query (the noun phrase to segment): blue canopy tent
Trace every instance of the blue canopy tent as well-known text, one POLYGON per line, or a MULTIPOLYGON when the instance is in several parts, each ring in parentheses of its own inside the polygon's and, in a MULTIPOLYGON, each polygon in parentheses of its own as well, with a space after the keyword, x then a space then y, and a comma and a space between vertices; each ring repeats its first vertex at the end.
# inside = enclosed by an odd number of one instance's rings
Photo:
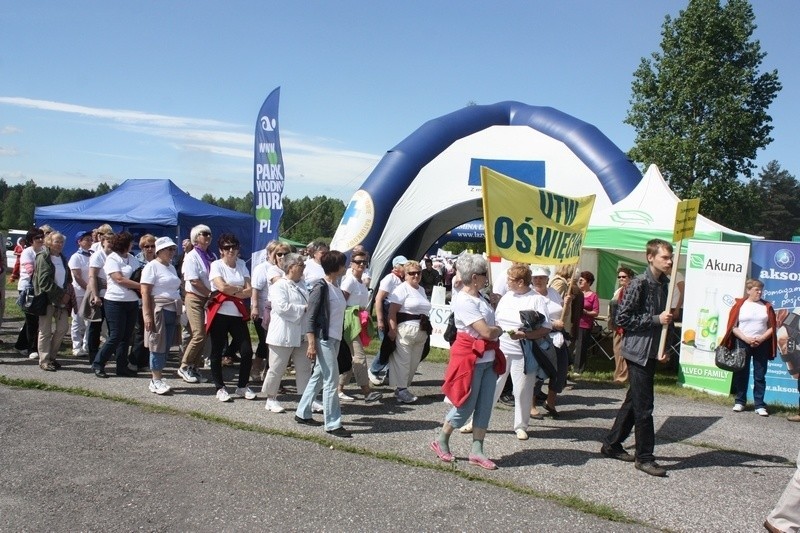
MULTIPOLYGON (((157 237, 168 236, 180 244, 181 240, 188 237, 192 226, 204 224, 210 227, 215 237, 227 232, 235 234, 241 242, 241 258, 249 258, 252 251, 252 236, 253 218, 249 215, 211 205, 192 197, 167 179, 129 179, 109 193, 99 197, 77 202, 35 208, 36 226, 47 224, 66 235, 65 254, 71 255, 77 248, 74 238, 77 231, 91 230, 104 223, 110 224, 116 231, 130 231, 136 238, 136 244, 140 235, 151 233, 157 237)), ((216 252, 214 242, 212 250, 216 252)))

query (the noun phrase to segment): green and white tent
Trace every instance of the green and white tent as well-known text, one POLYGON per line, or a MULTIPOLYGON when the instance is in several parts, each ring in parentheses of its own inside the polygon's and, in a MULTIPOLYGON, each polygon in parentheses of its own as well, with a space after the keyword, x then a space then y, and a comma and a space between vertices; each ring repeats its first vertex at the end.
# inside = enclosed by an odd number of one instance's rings
MULTIPOLYGON (((584 243, 585 248, 608 250, 620 250, 643 252, 647 241, 654 238, 660 238, 671 242, 677 205, 680 200, 667 185, 656 165, 650 165, 642 180, 630 194, 619 202, 601 211, 593 213, 584 243)), ((751 235, 727 228, 701 215, 698 217, 694 239, 716 241, 750 242, 761 237, 751 235)))

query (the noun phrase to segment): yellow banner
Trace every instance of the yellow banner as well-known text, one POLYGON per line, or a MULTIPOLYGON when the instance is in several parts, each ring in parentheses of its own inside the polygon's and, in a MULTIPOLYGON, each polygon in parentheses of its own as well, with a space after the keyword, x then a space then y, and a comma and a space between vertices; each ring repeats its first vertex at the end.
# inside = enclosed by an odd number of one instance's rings
POLYGON ((681 201, 677 204, 673 235, 673 242, 678 242, 684 239, 690 238, 694 236, 697 219, 699 212, 700 199, 696 198, 681 201))
POLYGON ((484 220, 487 252, 489 256, 505 258, 512 261, 546 265, 575 264, 579 260, 582 246, 595 201, 595 195, 576 198, 568 197, 526 184, 485 167, 481 167, 481 174, 484 220))

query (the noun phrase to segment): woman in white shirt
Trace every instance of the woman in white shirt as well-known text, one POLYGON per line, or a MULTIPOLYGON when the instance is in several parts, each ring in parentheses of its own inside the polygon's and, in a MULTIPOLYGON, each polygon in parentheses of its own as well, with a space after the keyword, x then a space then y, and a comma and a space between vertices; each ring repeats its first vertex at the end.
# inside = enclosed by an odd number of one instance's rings
POLYGON ((165 366, 167 356, 176 336, 182 305, 180 294, 181 281, 172 262, 178 247, 169 237, 160 237, 155 242, 155 258, 147 263, 142 272, 141 278, 143 323, 145 334, 144 341, 149 350, 149 364, 152 376, 148 389, 153 393, 163 395, 170 391, 170 386, 165 383, 162 372, 165 366))
POLYGON ((88 304, 99 310, 100 319, 89 324, 88 345, 89 358, 90 364, 94 361, 100 348, 100 339, 103 322, 105 318, 105 311, 103 303, 107 284, 107 277, 104 270, 104 266, 108 255, 112 253, 111 244, 114 233, 101 234, 100 239, 101 246, 89 257, 89 277, 87 283, 87 290, 85 298, 89 300, 88 304))
MULTIPOLYGON (((89 263, 91 256, 90 247, 92 243, 92 234, 88 231, 78 231, 75 236, 79 249, 70 257, 68 266, 71 272, 78 310, 79 310, 86 292, 89 276, 89 263)), ((74 356, 88 356, 88 333, 87 322, 78 312, 72 312, 71 338, 74 356)))
POLYGON ((92 364, 96 377, 106 378, 105 366, 111 355, 115 355, 116 365, 116 375, 120 377, 133 377, 137 373, 128 367, 128 351, 138 316, 139 283, 130 279, 134 271, 138 269, 140 263, 130 251, 132 247, 132 235, 128 232, 123 232, 111 237, 111 252, 106 259, 103 269, 106 275, 107 286, 103 304, 108 328, 108 338, 97 354, 92 364))
POLYGON ((270 321, 270 287, 279 279, 286 275, 282 269, 284 257, 290 252, 289 246, 274 240, 268 243, 266 250, 267 259, 253 268, 252 279, 251 317, 258 339, 254 361, 251 371, 251 380, 262 379, 262 371, 267 372, 269 353, 266 340, 267 331, 270 321))
POLYGON ((211 264, 209 275, 211 283, 215 290, 211 297, 207 315, 209 335, 212 343, 211 356, 211 372, 212 380, 217 390, 216 396, 219 401, 227 402, 232 400, 225 387, 222 371, 222 358, 229 334, 231 337, 230 346, 239 347, 241 355, 240 367, 235 395, 250 400, 256 399, 256 394, 248 387, 253 353, 247 325, 250 316, 242 301, 251 298, 250 274, 243 260, 238 258, 240 243, 235 234, 225 233, 219 236, 218 242, 221 258, 211 264))
POLYGON ((396 348, 389 360, 389 373, 390 383, 395 389, 395 396, 400 403, 413 403, 418 399, 408 389, 422 357, 430 331, 429 314, 432 306, 420 284, 422 268, 417 261, 408 261, 403 266, 406 280, 396 288, 389 297, 389 326, 388 337, 396 343, 396 348))
MULTIPOLYGON (((366 251, 354 249, 351 255, 350 267, 343 279, 340 286, 345 296, 348 312, 353 308, 358 308, 353 312, 365 313, 369 302, 369 291, 364 278, 369 262, 369 257, 366 251)), ((349 346, 352 356, 352 368, 339 376, 338 395, 341 401, 354 401, 353 397, 345 393, 344 388, 354 377, 364 396, 364 402, 371 402, 379 400, 383 395, 379 392, 371 390, 366 361, 365 347, 360 335, 354 338, 349 346)), ((362 332, 366 330, 366 326, 362 326, 362 332)))
POLYGON ((271 311, 270 326, 267 332, 266 341, 269 348, 269 365, 261 391, 267 395, 265 408, 272 413, 281 413, 285 411, 277 399, 281 381, 291 358, 295 368, 296 390, 300 393, 305 390, 312 372, 312 362, 306 356, 308 346, 304 330, 304 325, 308 308, 309 295, 303 280, 304 260, 300 254, 291 253, 282 257, 282 263, 286 276, 277 279, 270 289, 271 311))
POLYGON ((514 421, 513 428, 518 440, 528 440, 527 428, 530 418, 534 387, 537 375, 538 365, 534 364, 525 374, 525 362, 520 339, 538 339, 548 336, 551 327, 548 315, 546 298, 531 289, 531 270, 525 265, 512 265, 507 272, 507 291, 500 300, 495 313, 497 323, 507 334, 500 336, 500 346, 507 359, 505 372, 498 376, 494 398, 496 403, 510 372, 512 378, 514 399, 514 421), (535 310, 544 317, 543 323, 535 330, 524 330, 520 315, 522 310, 535 310))

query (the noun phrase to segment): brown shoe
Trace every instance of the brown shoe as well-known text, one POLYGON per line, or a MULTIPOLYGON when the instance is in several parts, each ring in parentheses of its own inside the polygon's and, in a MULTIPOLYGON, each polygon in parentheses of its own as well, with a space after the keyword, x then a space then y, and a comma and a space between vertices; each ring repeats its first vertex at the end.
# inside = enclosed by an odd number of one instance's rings
POLYGON ((765 529, 771 533, 783 533, 782 530, 778 529, 767 520, 766 519, 763 525, 765 529))

